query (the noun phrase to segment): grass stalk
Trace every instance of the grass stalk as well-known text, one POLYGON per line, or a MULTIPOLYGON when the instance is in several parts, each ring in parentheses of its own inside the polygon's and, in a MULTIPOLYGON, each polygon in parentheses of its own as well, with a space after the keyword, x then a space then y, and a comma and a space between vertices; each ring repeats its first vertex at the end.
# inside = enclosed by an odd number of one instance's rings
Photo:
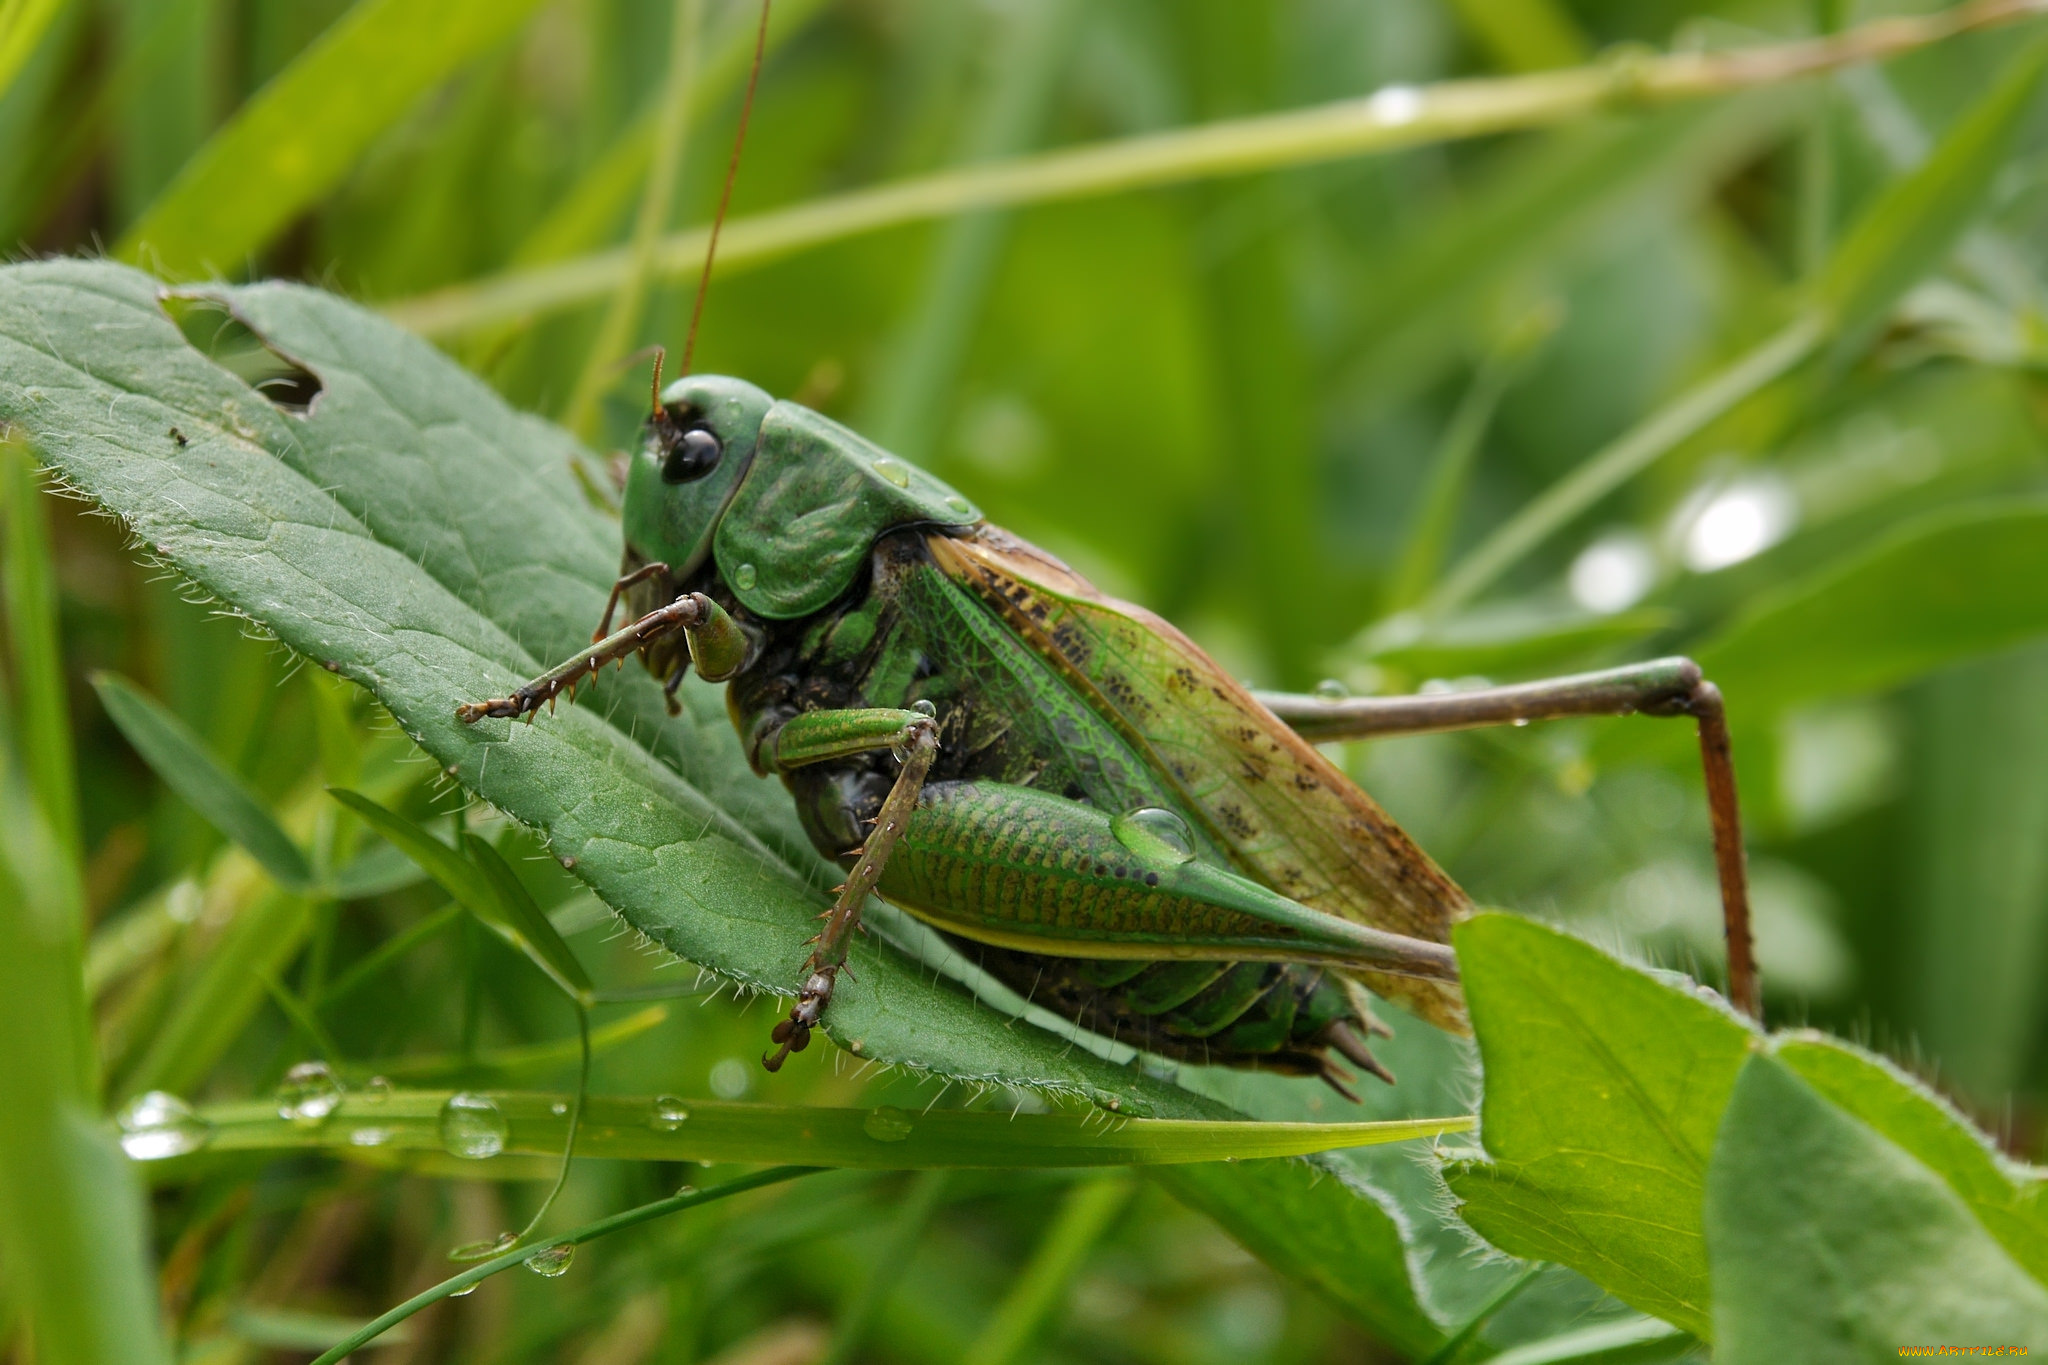
MULTIPOLYGON (((808 248, 889 227, 983 209, 1070 200, 1396 151, 1422 145, 1559 124, 1601 111, 1642 108, 1781 84, 1855 64, 1892 58, 1950 37, 2044 13, 2048 0, 1975 0, 1931 15, 1878 20, 1835 35, 1726 51, 1639 56, 1532 74, 1401 87, 1287 112, 1221 121, 1090 146, 963 167, 729 221, 721 236, 719 271, 736 271, 808 248)), ((528 269, 516 270, 389 303, 386 314, 424 336, 443 336, 583 302, 613 292, 635 269, 631 245, 528 269)), ((660 238, 650 268, 652 277, 673 279, 700 266, 709 230, 703 226, 660 238)))

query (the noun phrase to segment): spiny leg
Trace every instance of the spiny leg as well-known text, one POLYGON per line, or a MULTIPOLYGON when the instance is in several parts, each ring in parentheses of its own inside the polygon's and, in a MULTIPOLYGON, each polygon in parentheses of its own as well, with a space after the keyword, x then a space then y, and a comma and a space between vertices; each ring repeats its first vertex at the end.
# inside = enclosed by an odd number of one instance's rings
POLYGON ((725 610, 703 594, 692 591, 599 640, 561 664, 515 690, 509 697, 458 705, 456 714, 467 724, 488 717, 514 718, 532 713, 611 662, 620 660, 679 628, 687 634, 693 659, 707 678, 714 681, 731 675, 740 665, 746 653, 746 637, 725 610))
POLYGON ((1338 699, 1270 693, 1255 695, 1301 736, 1316 741, 1430 733, 1569 717, 1641 714, 1656 717, 1691 716, 1697 725, 1727 937, 1729 997, 1738 1009, 1761 1022, 1762 1008, 1750 920, 1750 903, 1730 740, 1721 694, 1691 659, 1676 657, 1550 680, 1460 692, 1338 699))
POLYGON ((889 748, 901 758, 901 768, 848 877, 840 887, 805 967, 807 976, 789 1016, 776 1024, 771 1036, 779 1048, 761 1059, 767 1071, 778 1071, 790 1053, 803 1050, 831 998, 839 971, 844 967, 854 931, 860 927, 861 908, 881 876, 890 855, 900 841, 938 750, 936 721, 925 712, 879 709, 804 712, 788 721, 768 744, 772 766, 782 769, 889 748))
POLYGON ((599 643, 610 632, 612 620, 622 595, 626 590, 657 575, 668 572, 668 566, 659 560, 642 565, 637 569, 618 578, 611 587, 599 625, 592 634, 592 643, 599 643))

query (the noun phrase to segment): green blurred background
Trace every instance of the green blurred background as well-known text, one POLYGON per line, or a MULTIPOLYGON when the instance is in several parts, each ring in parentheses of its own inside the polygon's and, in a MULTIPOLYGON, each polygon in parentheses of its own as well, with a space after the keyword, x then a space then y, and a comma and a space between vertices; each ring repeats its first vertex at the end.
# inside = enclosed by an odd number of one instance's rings
MULTIPOLYGON (((930 469, 1110 590, 1163 612, 1258 686, 1379 691, 1529 677, 1682 651, 1726 656, 1769 1008, 1885 1049, 1936 1081, 2023 1157, 2041 1156, 2044 1022, 2038 989, 2048 917, 2048 645, 2039 644, 2048 539, 2025 540, 2048 481, 2043 296, 2048 126, 2033 118, 1957 250, 1931 262, 1876 341, 1772 383, 1558 530, 1473 601, 1422 611, 1447 568, 1532 497, 1772 331, 1879 189, 1925 157, 2015 46, 1996 32, 1813 82, 1493 138, 887 230, 727 271, 708 296, 696 368, 739 374, 844 419, 930 469), (1978 523, 2020 527, 2020 551, 1934 609, 1906 610, 1856 566, 1890 552, 1903 582, 1937 578, 1978 523), (1830 630, 1744 637, 1745 624, 1846 581, 1822 602, 1830 630)), ((1 7, 0 238, 18 253, 119 251, 184 275, 295 276, 376 304, 590 252, 710 217, 737 118, 752 0, 452 4, 375 44, 378 5, 321 0, 16 0, 1 7), (247 99, 356 25, 358 67, 233 160, 201 151, 247 99), (699 77, 673 193, 643 208, 680 19, 700 15, 699 77), (312 147, 325 171, 264 162, 312 147)), ((733 206, 736 217, 954 164, 1344 98, 1390 85, 1540 71, 1637 44, 1715 47, 1786 39, 1911 6, 1574 0, 781 0, 733 206)), ((207 973, 236 925, 279 894, 141 764, 86 681, 111 668, 165 700, 307 840, 333 835, 324 782, 360 780, 423 816, 457 806, 371 707, 133 563, 116 527, 49 498, 94 925, 88 975, 110 1101, 159 1087, 197 1099, 263 1093, 310 1044, 258 983, 223 989, 207 973)), ((643 1234, 559 1282, 496 1282, 426 1318, 379 1360, 817 1360, 833 1325, 872 1311, 855 1359, 959 1360, 1037 1247, 1069 1176, 846 1176, 643 1234), (901 1212, 936 1209, 900 1279, 863 1289, 901 1212)), ((1655 962, 1719 979, 1718 912, 1696 766, 1682 729, 1635 719, 1350 747, 1352 771, 1479 900, 1554 919, 1655 962)), ((155 1198, 163 1305, 197 1359, 305 1359, 288 1348, 440 1277, 445 1246, 514 1225, 536 1190, 302 1161, 220 1166, 155 1198)), ((1020 1359, 1173 1362, 1381 1358, 1353 1326, 1145 1186, 1056 1293, 1020 1359)), ((505 1052, 570 1037, 570 1011, 508 948, 453 920, 319 1016, 351 1065, 415 1056, 412 1080, 563 1086, 571 1051, 505 1052)), ((607 324, 608 298, 437 338, 520 407, 576 423, 602 451, 631 440, 647 372, 627 354, 686 332, 691 282, 658 274, 607 324)), ((770 1014, 719 999, 671 1005, 599 1057, 598 1089, 822 1102, 933 1103, 936 1087, 842 1074, 820 1050, 772 1082, 751 1063, 770 1014)), ((311 912, 264 944, 264 969, 311 1000, 441 901, 413 884, 311 912)), ((613 980, 669 980, 516 833, 503 846, 613 980)), ((569 1186, 579 1217, 668 1191, 679 1172, 593 1166, 569 1186)), ((1411 1041, 1403 1084, 1454 1105, 1473 1093, 1454 1050, 1411 1041)))

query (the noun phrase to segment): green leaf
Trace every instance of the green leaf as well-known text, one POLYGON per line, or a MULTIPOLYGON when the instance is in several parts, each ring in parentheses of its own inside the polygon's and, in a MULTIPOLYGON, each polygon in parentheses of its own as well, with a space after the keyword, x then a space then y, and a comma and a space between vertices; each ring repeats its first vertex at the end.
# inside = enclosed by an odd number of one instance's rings
POLYGON ((457 901, 527 957, 573 999, 584 1002, 593 988, 587 973, 496 852, 480 840, 463 834, 461 852, 450 847, 416 824, 354 791, 332 789, 331 794, 412 860, 457 901))
POLYGON ((1481 1132, 1490 1163, 1457 1165, 1446 1175, 1466 1221, 1493 1243, 1514 1255, 1568 1265, 1632 1305, 1704 1337, 1710 1329, 1708 1271, 1700 1214, 1706 1170, 1727 1095, 1756 1036, 1746 1024, 1698 988, 1677 988, 1557 931, 1513 916, 1483 913, 1453 931, 1486 1078, 1481 1132))
POLYGON ((1746 719, 1810 699, 1880 690, 1944 664, 1991 651, 2048 632, 2048 597, 2038 586, 2048 574, 2048 504, 2033 501, 1945 510, 1902 525, 1856 556, 1762 596, 1749 610, 1700 647, 1695 657, 1746 719))
POLYGON ((1985 1231, 1954 1191, 1907 1153, 1826 1101, 1777 1061, 1751 1057, 1733 1091, 1707 1180, 1705 1218, 1713 1275, 1715 1359, 1728 1365, 1790 1361, 1822 1365, 1894 1358, 1904 1346, 1955 1344, 2048 1345, 2048 1291, 2027 1276, 1985 1231))
POLYGON ((1820 1034, 1800 1033, 1775 1040, 1772 1055, 1832 1103, 1877 1131, 1943 1179, 2012 1258, 2036 1280, 2048 1285, 2048 1186, 2041 1171, 2016 1167, 1936 1094, 1884 1061, 1820 1034))
POLYGON ((304 854, 241 780, 220 765, 197 735, 169 710, 117 674, 101 672, 91 680, 111 720, 162 780, 223 835, 240 846, 284 888, 301 893, 310 889, 314 879, 304 854))
MULTIPOLYGON (((551 851, 653 941, 734 981, 787 993, 837 872, 812 852, 783 793, 750 773, 717 692, 691 684, 683 718, 668 719, 658 685, 638 668, 592 680, 589 699, 531 726, 456 721, 457 702, 503 692, 586 643, 617 567, 617 529, 584 500, 569 469, 582 453, 562 431, 512 412, 481 383, 420 340, 334 297, 288 285, 207 290, 324 386, 306 413, 284 412, 192 348, 159 306, 155 281, 112 263, 59 261, 0 267, 0 418, 18 424, 65 479, 126 519, 142 545, 304 655, 372 689, 408 735, 481 797, 544 833, 551 851)), ((1083 1094, 1133 1115, 1215 1119, 1229 1111, 996 1013, 877 942, 861 941, 831 1011, 832 1036, 865 1057, 957 1077, 1083 1094)), ((1326 1178, 1300 1197, 1306 1218, 1346 1227, 1359 1196, 1326 1178)))
MULTIPOLYGON (((1032 1168, 1207 1163, 1301 1155, 1395 1142, 1470 1130, 1470 1117, 1325 1124, 1125 1119, 1094 1112, 1015 1114, 1008 1111, 860 1109, 592 1095, 587 1101, 576 1148, 580 1157, 900 1169, 935 1167, 1032 1168)), ((440 1121, 450 1090, 399 1090, 376 1098, 350 1094, 325 1124, 311 1130, 278 1116, 274 1102, 248 1101, 205 1107, 201 1112, 212 1128, 205 1152, 372 1149, 375 1155, 446 1150, 440 1121)), ((550 1093, 492 1091, 487 1095, 507 1125, 502 1150, 506 1156, 559 1157, 568 1131, 564 1096, 550 1093)))
POLYGON ((2008 62, 1998 81, 1955 125, 1932 155, 1910 174, 1893 183, 1862 217, 1816 281, 1814 300, 1830 317, 1839 357, 1861 347, 1907 289, 1943 265, 1959 237, 1983 209, 2017 131, 2032 108, 2043 71, 2048 69, 2048 35, 2035 35, 2008 62))
POLYGON ((361 0, 252 99, 200 150, 114 248, 122 259, 146 262, 173 277, 188 278, 237 269, 302 212, 336 186, 377 136, 455 71, 514 32, 537 6, 539 0, 451 0, 424 7, 401 0, 361 0))

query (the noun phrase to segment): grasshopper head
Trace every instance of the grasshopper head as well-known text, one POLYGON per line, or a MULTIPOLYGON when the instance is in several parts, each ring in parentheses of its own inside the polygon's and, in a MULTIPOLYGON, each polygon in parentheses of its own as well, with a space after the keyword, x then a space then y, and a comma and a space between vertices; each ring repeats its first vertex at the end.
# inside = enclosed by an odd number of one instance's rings
POLYGON ((627 544, 645 560, 665 562, 679 579, 688 576, 704 563, 720 520, 753 459, 762 423, 774 401, 766 392, 744 381, 720 376, 690 375, 676 380, 660 393, 659 406, 644 426, 641 444, 630 460, 624 495, 623 528, 627 544))

